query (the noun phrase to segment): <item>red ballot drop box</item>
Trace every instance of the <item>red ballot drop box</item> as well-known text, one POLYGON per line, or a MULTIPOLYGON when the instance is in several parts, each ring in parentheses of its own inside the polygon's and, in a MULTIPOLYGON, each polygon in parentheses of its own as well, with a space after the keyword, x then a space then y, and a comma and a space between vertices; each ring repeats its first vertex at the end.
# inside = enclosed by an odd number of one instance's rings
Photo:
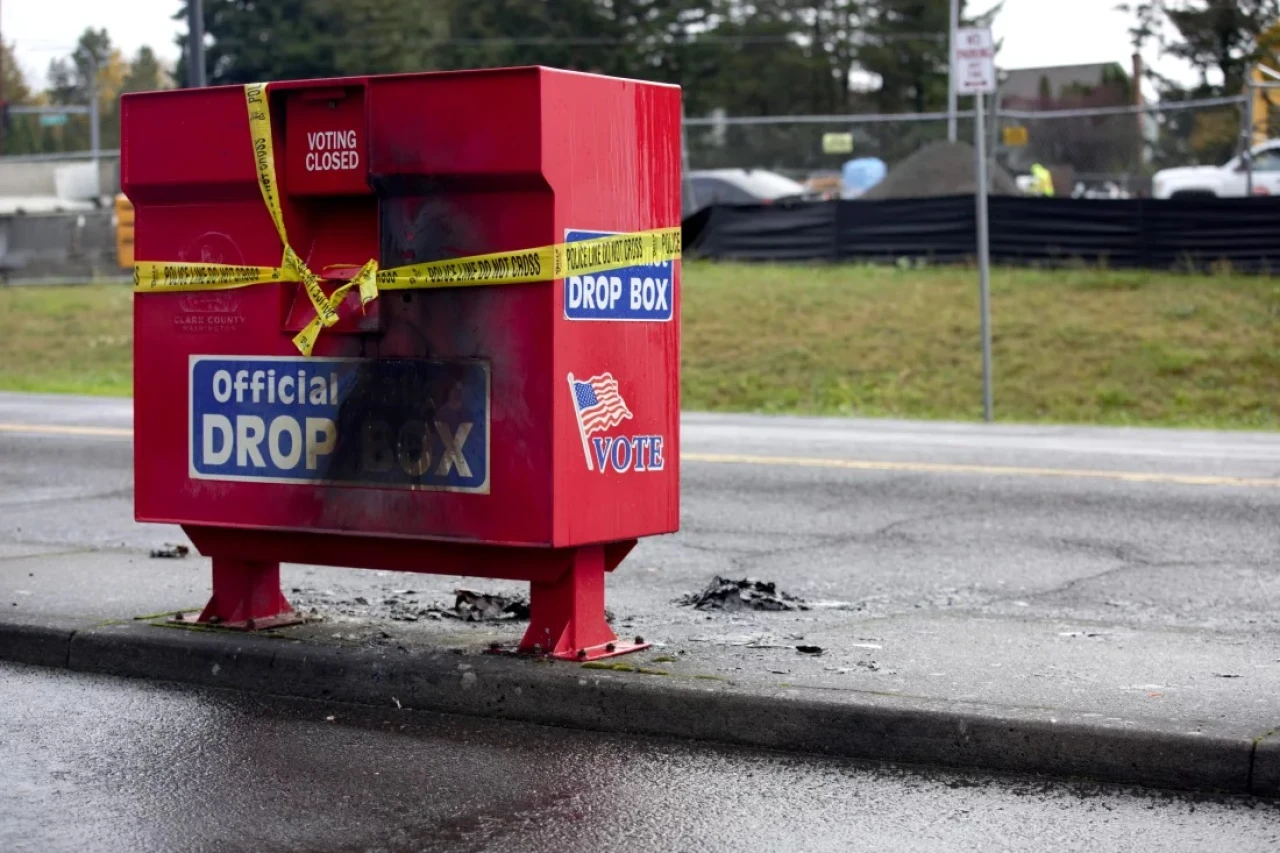
POLYGON ((617 640, 604 618, 604 580, 642 537, 676 531, 679 517, 679 250, 656 248, 680 218, 680 92, 674 87, 539 67, 304 81, 126 95, 123 100, 122 184, 135 209, 135 508, 138 521, 179 524, 213 566, 213 594, 199 620, 256 629, 297 619, 279 588, 279 562, 529 580, 533 618, 519 649, 573 659, 604 657, 637 647, 617 640), (317 326, 325 298, 334 304, 330 322, 317 326))

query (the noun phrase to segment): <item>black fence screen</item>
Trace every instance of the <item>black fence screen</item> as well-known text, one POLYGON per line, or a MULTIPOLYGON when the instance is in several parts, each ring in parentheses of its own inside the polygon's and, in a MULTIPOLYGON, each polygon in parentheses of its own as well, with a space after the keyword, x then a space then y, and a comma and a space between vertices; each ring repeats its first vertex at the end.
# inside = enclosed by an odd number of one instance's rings
MULTIPOLYGON (((1280 199, 1099 200, 1026 198, 995 196, 990 198, 991 258, 1000 264, 1055 265, 1078 263, 1134 268, 1202 268, 1222 263, 1240 271, 1265 272, 1280 271, 1280 199)), ((889 262, 904 258, 960 263, 976 257, 976 216, 973 196, 951 196, 938 198, 711 207, 685 220, 685 253, 691 257, 755 261, 804 261, 811 260, 889 262)))

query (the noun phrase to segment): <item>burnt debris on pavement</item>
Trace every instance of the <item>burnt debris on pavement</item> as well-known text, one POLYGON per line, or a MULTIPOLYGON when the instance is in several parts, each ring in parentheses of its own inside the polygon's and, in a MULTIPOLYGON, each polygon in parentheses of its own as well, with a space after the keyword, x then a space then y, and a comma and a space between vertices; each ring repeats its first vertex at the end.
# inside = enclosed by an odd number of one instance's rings
POLYGON ((501 621, 505 620, 528 621, 530 614, 529 599, 519 596, 509 596, 497 594, 488 594, 459 588, 456 592, 455 604, 452 611, 444 611, 443 615, 458 618, 464 621, 501 621))
POLYGON ((742 610, 779 611, 809 610, 808 605, 801 599, 778 589, 775 583, 748 578, 736 580, 716 576, 703 591, 684 596, 677 601, 681 605, 705 611, 719 610, 730 611, 742 610))

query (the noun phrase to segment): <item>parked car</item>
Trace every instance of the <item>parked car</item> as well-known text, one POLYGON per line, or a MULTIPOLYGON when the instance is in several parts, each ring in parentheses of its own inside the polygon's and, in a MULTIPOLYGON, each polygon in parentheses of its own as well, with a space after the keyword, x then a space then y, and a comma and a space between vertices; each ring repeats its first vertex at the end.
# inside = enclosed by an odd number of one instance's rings
MULTIPOLYGON (((1238 156, 1221 166, 1201 166, 1174 168, 1159 171, 1153 177, 1152 194, 1154 198, 1224 197, 1245 197, 1247 187, 1247 175, 1243 156, 1238 156)), ((1253 195, 1280 195, 1280 140, 1273 140, 1253 148, 1253 195)))
POLYGON ((831 200, 840 198, 843 187, 841 176, 839 172, 825 171, 810 173, 803 182, 809 196, 817 200, 831 200))
POLYGON ((790 200, 805 200, 817 195, 802 184, 776 172, 760 169, 725 168, 727 169, 694 170, 689 173, 685 185, 682 215, 687 217, 698 210, 714 204, 766 204, 790 200))
POLYGON ((1092 182, 1076 181, 1072 191, 1072 198, 1103 199, 1126 199, 1131 198, 1131 193, 1113 181, 1105 180, 1092 182))

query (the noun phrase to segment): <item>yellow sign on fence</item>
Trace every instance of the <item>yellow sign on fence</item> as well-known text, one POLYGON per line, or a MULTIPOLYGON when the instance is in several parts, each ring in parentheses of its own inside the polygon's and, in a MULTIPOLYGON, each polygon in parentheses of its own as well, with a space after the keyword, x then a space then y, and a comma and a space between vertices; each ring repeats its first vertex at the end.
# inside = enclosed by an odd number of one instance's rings
POLYGON ((854 148, 853 133, 834 133, 824 133, 822 139, 823 152, 827 154, 851 154, 854 148))
POLYGON ((1029 141, 1028 129, 1024 126, 1007 126, 1002 129, 1002 136, 1003 144, 1007 147, 1023 147, 1027 145, 1029 141))

